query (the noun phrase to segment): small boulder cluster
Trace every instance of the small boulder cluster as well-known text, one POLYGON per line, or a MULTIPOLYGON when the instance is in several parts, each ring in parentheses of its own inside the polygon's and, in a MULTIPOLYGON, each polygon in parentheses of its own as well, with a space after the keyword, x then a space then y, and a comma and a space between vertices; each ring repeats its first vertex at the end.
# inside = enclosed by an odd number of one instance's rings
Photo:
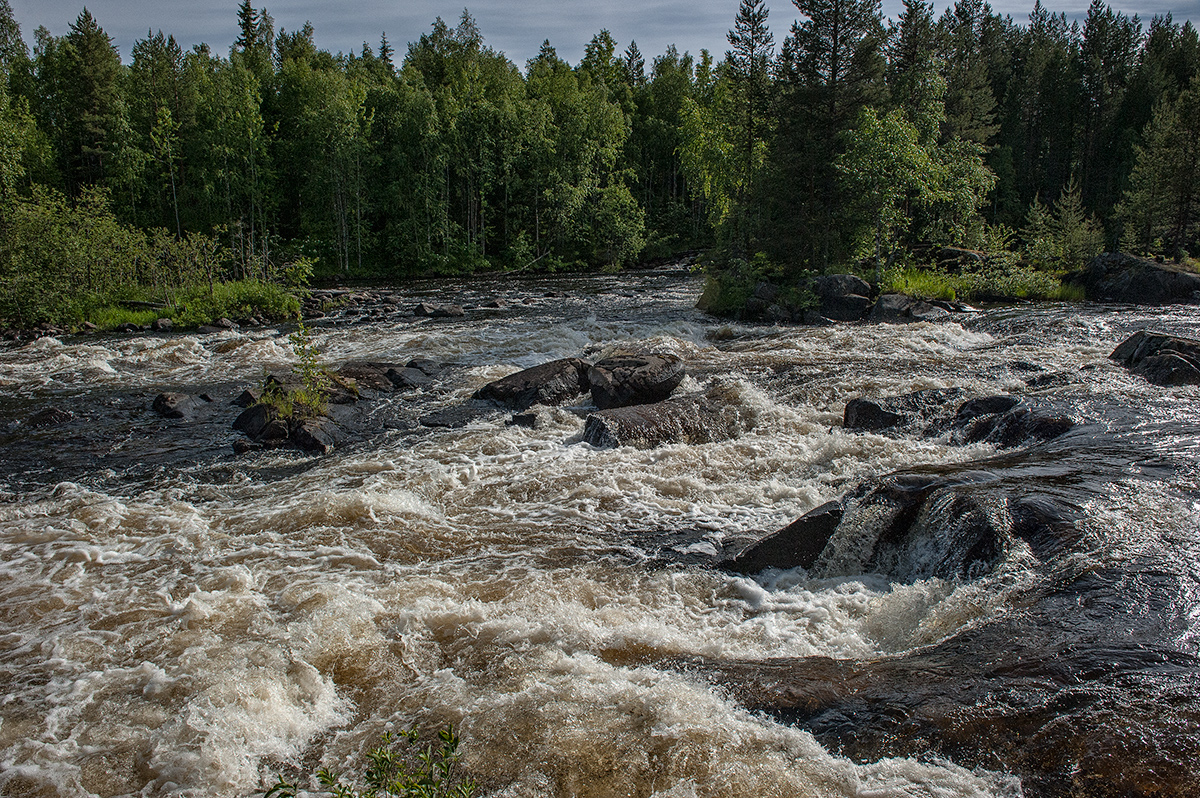
MULTIPOLYGON (((723 439, 733 434, 718 406, 706 395, 671 397, 686 375, 683 361, 675 355, 663 353, 630 353, 602 359, 592 364, 578 358, 560 359, 529 368, 483 386, 473 397, 514 411, 525 411, 536 405, 567 405, 589 395, 597 410, 588 414, 583 434, 583 441, 599 447, 626 445, 649 447, 668 442, 700 443, 723 439)), ((533 419, 523 413, 513 417, 512 423, 531 426, 533 419)))

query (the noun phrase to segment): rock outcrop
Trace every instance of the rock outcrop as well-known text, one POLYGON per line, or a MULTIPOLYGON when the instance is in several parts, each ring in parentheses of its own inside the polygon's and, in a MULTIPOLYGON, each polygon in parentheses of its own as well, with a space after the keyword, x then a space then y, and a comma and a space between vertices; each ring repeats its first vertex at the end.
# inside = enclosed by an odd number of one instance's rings
POLYGON ((1072 282, 1083 287, 1088 300, 1138 304, 1159 305, 1193 303, 1200 301, 1200 275, 1174 264, 1156 262, 1121 253, 1106 253, 1093 258, 1082 271, 1071 278, 1072 282))

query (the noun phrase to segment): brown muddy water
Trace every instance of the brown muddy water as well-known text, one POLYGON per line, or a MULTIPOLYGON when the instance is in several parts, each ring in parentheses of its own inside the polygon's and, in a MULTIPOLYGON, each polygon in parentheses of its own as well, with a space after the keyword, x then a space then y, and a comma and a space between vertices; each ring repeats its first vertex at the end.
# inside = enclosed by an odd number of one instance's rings
POLYGON ((1106 358, 1120 341, 1142 327, 1200 337, 1196 310, 1063 306, 992 309, 933 324, 805 328, 727 325, 697 313, 698 277, 670 269, 628 276, 394 287, 399 310, 336 315, 312 327, 325 361, 433 359, 447 365, 436 383, 414 394, 389 394, 359 408, 361 430, 327 457, 278 450, 234 457, 231 399, 269 370, 286 370, 294 359, 284 330, 38 340, 0 353, 0 794, 11 796, 248 796, 284 773, 355 769, 385 729, 453 725, 461 732, 463 762, 486 796, 658 796, 1200 796, 1200 547, 1197 463, 1200 389, 1152 387, 1106 358), (599 449, 580 441, 587 406, 547 410, 536 428, 505 425, 507 414, 485 414, 456 429, 421 427, 422 415, 460 404, 485 382, 555 357, 600 357, 633 345, 674 352, 689 366, 683 391, 717 391, 743 432, 727 442, 599 449), (957 523, 952 507, 923 521, 925 536, 882 566, 853 556, 869 522, 839 527, 839 556, 804 569, 735 576, 712 564, 824 502, 912 474, 955 479, 1000 515, 1034 507, 1040 523, 1020 533, 984 571, 946 577, 930 566, 957 523), (842 429, 847 399, 950 386, 976 396, 1010 392, 1074 418, 1066 436, 1013 449, 842 429), (193 421, 165 421, 149 410, 153 396, 168 389, 215 398, 193 421), (474 305, 462 319, 424 319, 401 311, 422 299, 474 305), (62 425, 32 426, 28 419, 50 405, 74 414, 62 425))

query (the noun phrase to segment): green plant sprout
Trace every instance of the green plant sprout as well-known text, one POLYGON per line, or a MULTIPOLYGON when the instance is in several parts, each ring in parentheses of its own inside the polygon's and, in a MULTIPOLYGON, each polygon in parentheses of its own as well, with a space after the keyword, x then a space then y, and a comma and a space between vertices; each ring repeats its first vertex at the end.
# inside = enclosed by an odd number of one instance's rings
MULTIPOLYGON (((450 726, 438 733, 437 741, 421 747, 419 731, 410 730, 397 734, 389 731, 382 735, 381 744, 368 752, 362 786, 344 783, 339 774, 326 768, 319 769, 315 775, 324 792, 336 798, 472 798, 477 787, 473 780, 461 777, 458 772, 458 747, 460 739, 450 726)), ((263 798, 296 798, 299 786, 280 777, 276 783, 262 793, 263 798)))

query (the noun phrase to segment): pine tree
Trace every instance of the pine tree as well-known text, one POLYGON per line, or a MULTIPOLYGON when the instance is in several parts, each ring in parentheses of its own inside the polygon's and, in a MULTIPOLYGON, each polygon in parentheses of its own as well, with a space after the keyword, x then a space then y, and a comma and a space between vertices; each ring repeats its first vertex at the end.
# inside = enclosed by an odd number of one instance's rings
POLYGON ((1136 149, 1136 162, 1130 180, 1130 186, 1117 213, 1125 223, 1125 245, 1141 252, 1161 252, 1179 260, 1195 247, 1200 229, 1200 139, 1200 78, 1196 78, 1176 102, 1164 101, 1159 105, 1145 133, 1145 143, 1136 149))
POLYGON ((734 238, 745 250, 749 249, 751 230, 747 205, 754 193, 755 177, 763 158, 767 131, 765 122, 770 84, 769 66, 773 56, 774 38, 767 25, 769 11, 762 0, 742 0, 733 29, 726 34, 732 49, 726 53, 725 63, 737 94, 740 160, 738 169, 742 177, 735 182, 739 190, 735 198, 734 238))

